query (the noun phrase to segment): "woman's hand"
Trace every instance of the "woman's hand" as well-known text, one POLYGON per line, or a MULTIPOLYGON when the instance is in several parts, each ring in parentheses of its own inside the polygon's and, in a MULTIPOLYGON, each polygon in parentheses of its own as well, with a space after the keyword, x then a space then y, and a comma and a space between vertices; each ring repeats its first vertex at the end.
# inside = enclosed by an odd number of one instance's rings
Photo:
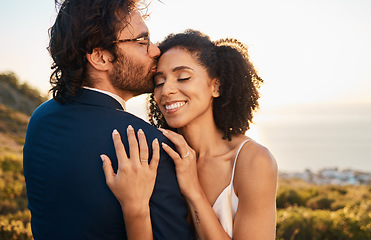
POLYGON ((177 152, 163 142, 162 145, 163 148, 169 155, 173 160, 175 164, 178 183, 182 194, 189 200, 196 194, 200 194, 202 191, 201 187, 199 183, 197 172, 196 155, 195 151, 188 145, 183 136, 180 135, 172 131, 163 129, 159 129, 168 139, 174 143, 176 147, 177 152))
POLYGON ((129 126, 127 129, 127 133, 129 145, 130 157, 129 159, 127 155, 123 144, 120 135, 117 130, 113 131, 112 136, 118 161, 118 169, 116 175, 113 169, 109 157, 105 155, 101 155, 106 182, 113 193, 120 203, 123 210, 126 214, 132 213, 133 215, 142 213, 143 210, 148 210, 149 206, 149 201, 153 191, 155 182, 160 155, 160 150, 158 140, 156 139, 152 142, 153 154, 150 164, 148 161, 148 147, 144 132, 141 130, 138 131, 139 146, 133 127, 129 126))

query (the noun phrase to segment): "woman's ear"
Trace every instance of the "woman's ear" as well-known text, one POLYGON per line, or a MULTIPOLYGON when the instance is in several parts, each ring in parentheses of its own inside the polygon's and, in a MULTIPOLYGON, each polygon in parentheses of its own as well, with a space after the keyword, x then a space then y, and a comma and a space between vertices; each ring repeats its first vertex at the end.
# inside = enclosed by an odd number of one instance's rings
POLYGON ((112 58, 112 55, 106 50, 105 50, 98 48, 94 48, 92 52, 93 53, 87 53, 86 56, 87 59, 90 64, 96 69, 100 71, 105 71, 109 70, 112 64, 111 62, 112 58))
POLYGON ((220 96, 219 88, 220 90, 220 83, 219 79, 216 78, 212 80, 212 95, 215 99, 216 98, 220 96))

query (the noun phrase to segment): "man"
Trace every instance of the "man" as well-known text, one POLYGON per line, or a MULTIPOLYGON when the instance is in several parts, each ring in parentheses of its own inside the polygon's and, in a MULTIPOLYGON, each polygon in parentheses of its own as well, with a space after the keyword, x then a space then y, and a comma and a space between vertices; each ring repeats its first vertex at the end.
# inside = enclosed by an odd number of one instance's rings
MULTIPOLYGON (((171 143, 156 129, 137 117, 125 112, 125 102, 132 97, 153 90, 152 77, 156 70, 155 60, 160 54, 159 49, 150 42, 148 29, 137 9, 137 0, 67 0, 62 3, 54 25, 50 30, 50 39, 49 50, 54 62, 52 67, 54 71, 51 77, 53 99, 42 104, 34 113, 29 123, 24 150, 24 172, 31 215, 31 225, 34 239, 63 240, 84 239, 126 239, 124 220, 120 205, 106 184, 100 156, 103 152, 110 157, 116 172, 117 161, 111 136, 113 129, 117 129, 121 134, 127 151, 126 129, 130 124, 135 130, 143 129, 150 144, 156 138, 161 142, 171 143)), ((162 151, 158 169, 156 183, 150 203, 150 210, 154 239, 193 239, 190 227, 186 221, 187 208, 178 188, 173 161, 162 151)))

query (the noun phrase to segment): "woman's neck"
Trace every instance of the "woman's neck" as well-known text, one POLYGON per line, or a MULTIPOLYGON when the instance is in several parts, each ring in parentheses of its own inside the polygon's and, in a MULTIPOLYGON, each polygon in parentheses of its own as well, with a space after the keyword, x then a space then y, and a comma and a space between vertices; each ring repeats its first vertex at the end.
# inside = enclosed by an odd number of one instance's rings
POLYGON ((226 146, 226 140, 222 139, 222 134, 217 128, 213 119, 210 118, 211 121, 195 122, 195 121, 183 127, 178 129, 178 133, 182 135, 185 139, 191 148, 195 150, 198 158, 202 158, 221 154, 226 146))

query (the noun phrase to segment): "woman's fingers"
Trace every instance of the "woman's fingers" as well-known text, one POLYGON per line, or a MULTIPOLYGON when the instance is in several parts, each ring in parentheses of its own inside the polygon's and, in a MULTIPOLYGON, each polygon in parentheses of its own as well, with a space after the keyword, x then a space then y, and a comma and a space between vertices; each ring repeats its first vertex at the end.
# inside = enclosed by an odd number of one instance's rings
POLYGON ((179 186, 182 193, 186 199, 188 198, 197 191, 199 183, 198 184, 197 168, 195 156, 193 149, 188 146, 188 152, 184 155, 179 154, 169 146, 164 143, 162 145, 163 148, 169 155, 173 160, 175 164, 176 169, 176 173, 179 186))
POLYGON ((176 165, 181 159, 180 155, 174 150, 171 147, 164 143, 162 143, 162 146, 163 148, 174 161, 176 165))
MULTIPOLYGON (((115 148, 118 161, 118 167, 123 166, 128 163, 127 160, 131 159, 130 163, 135 165, 140 163, 144 163, 148 164, 149 156, 149 151, 147 142, 144 131, 140 129, 138 131, 138 139, 135 135, 133 127, 130 124, 127 129, 127 135, 129 144, 130 158, 128 158, 125 148, 122 142, 121 137, 119 133, 116 129, 113 131, 112 136, 115 148)), ((153 162, 151 165, 151 169, 155 168, 156 170, 158 165, 160 157, 160 148, 157 138, 152 143, 153 153, 151 162, 153 162)), ((106 155, 102 156, 102 160, 108 159, 110 168, 107 168, 113 172, 110 159, 106 155)))
POLYGON ((142 163, 148 164, 148 157, 149 159, 148 152, 148 147, 145 135, 141 128, 140 130, 139 128, 138 134, 138 138, 140 151, 139 152, 141 164, 142 163))
POLYGON ((103 168, 106 179, 106 182, 108 186, 111 186, 112 182, 113 183, 115 175, 114 171, 112 167, 111 161, 110 161, 109 157, 103 154, 100 156, 103 163, 103 168))
POLYGON ((173 142, 177 149, 180 155, 180 158, 184 158, 189 156, 189 147, 183 136, 172 131, 163 129, 158 129, 172 142, 173 142))
MULTIPOLYGON (((130 124, 127 129, 128 142, 129 144, 130 158, 131 160, 135 160, 139 159, 140 155, 139 157, 138 141, 137 141, 133 127, 130 124)), ((137 161, 133 161, 135 162, 138 164, 140 163, 137 161)))
POLYGON ((160 155, 159 151, 160 147, 157 139, 153 141, 152 145, 153 151, 152 161, 150 165, 146 161, 145 164, 140 164, 140 157, 148 162, 149 148, 143 131, 138 131, 138 139, 133 129, 130 125, 127 130, 127 136, 129 144, 130 158, 128 158, 123 144, 120 135, 117 130, 114 130, 112 134, 118 161, 118 169, 116 175, 113 169, 111 161, 106 155, 102 154, 101 158, 103 162, 103 168, 106 179, 106 182, 108 186, 119 201, 121 205, 126 207, 131 210, 133 205, 138 206, 138 204, 142 206, 148 206, 149 200, 153 191, 157 173, 157 168, 159 161, 160 155))
POLYGON ((121 137, 119 133, 115 128, 113 132, 112 131, 112 136, 116 153, 116 154, 118 161, 118 166, 123 166, 128 159, 127 156, 124 146, 122 142, 121 137))
POLYGON ((157 169, 159 163, 160 155, 160 148, 159 143, 157 137, 152 143, 152 147, 153 153, 150 165, 150 169, 154 170, 158 170, 157 169))

